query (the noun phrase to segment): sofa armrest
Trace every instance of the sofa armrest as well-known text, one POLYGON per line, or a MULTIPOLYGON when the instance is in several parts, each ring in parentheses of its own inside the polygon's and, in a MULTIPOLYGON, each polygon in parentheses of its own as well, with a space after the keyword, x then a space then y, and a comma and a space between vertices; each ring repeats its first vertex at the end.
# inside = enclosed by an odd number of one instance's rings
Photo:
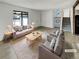
POLYGON ((61 59, 61 58, 52 52, 43 45, 39 46, 39 55, 38 59, 61 59))
POLYGON ((13 37, 15 40, 16 34, 16 32, 13 32, 13 37))

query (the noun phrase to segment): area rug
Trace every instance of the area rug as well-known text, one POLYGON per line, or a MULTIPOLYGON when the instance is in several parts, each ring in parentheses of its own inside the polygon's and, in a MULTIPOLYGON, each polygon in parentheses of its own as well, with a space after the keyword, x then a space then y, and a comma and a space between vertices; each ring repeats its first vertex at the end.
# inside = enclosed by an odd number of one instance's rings
POLYGON ((7 44, 0 45, 0 59, 17 59, 16 53, 15 52, 10 44, 9 43, 7 44))
POLYGON ((41 41, 34 44, 35 45, 30 46, 28 45, 25 38, 23 39, 22 40, 17 42, 18 43, 12 44, 13 48, 15 51, 18 58, 19 59, 38 59, 38 54, 39 46, 42 42, 41 41))

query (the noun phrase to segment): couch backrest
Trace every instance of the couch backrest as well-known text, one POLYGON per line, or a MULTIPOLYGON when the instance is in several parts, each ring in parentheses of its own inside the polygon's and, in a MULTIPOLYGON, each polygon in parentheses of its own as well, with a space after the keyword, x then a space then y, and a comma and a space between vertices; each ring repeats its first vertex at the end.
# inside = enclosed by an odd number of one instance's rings
POLYGON ((62 31, 61 30, 56 40, 56 41, 54 49, 54 53, 55 53, 60 56, 62 55, 64 43, 64 32, 62 31))

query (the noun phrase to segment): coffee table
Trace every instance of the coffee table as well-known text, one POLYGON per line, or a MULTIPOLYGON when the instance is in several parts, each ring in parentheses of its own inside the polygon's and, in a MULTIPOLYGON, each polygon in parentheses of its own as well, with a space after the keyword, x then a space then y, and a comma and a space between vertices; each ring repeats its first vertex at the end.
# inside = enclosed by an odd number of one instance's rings
POLYGON ((42 32, 40 31, 33 31, 33 32, 25 36, 26 40, 29 45, 31 45, 37 41, 42 39, 42 32))

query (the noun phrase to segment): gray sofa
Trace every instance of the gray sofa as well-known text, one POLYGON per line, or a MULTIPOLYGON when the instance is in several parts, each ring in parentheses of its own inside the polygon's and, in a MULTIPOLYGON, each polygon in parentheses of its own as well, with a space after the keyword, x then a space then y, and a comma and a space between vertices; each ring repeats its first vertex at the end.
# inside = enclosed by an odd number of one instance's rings
POLYGON ((51 44, 53 45, 50 47, 51 43, 50 45, 51 42, 47 40, 45 43, 39 46, 39 58, 37 59, 63 59, 63 57, 62 57, 64 53, 64 44, 65 40, 64 37, 64 33, 65 32, 62 31, 58 32, 59 33, 55 36, 56 35, 52 35, 53 37, 53 38, 51 41, 55 42, 51 44), (55 41, 52 41, 54 40, 55 38, 55 41))

